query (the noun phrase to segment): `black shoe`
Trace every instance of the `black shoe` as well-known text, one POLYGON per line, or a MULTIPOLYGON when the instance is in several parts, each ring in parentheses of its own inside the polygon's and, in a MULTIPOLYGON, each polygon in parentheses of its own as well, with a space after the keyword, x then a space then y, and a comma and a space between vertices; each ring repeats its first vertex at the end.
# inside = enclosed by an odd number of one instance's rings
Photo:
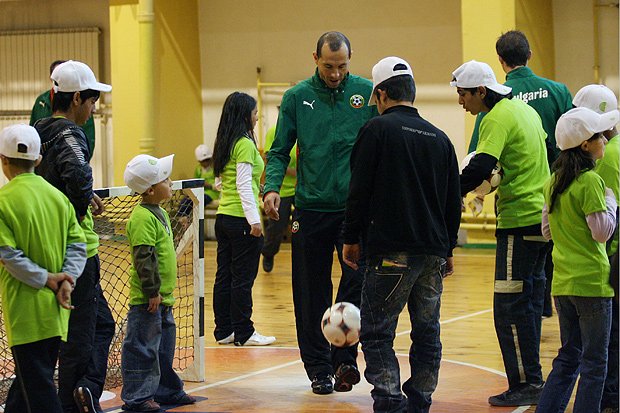
POLYGON ((91 393, 89 389, 85 387, 77 387, 73 392, 73 396, 74 400, 78 407, 80 413, 96 413, 97 411, 94 405, 94 401, 91 393))
POLYGON ((360 382, 360 374, 358 369, 356 366, 347 364, 341 364, 336 371, 335 376, 335 381, 334 390, 338 392, 346 392, 351 391, 354 385, 360 382))
POLYGON ((318 394, 329 394, 333 392, 334 388, 332 379, 331 375, 317 375, 312 379, 312 383, 311 385, 313 393, 318 394))
POLYGON ((272 271, 274 266, 274 258, 273 256, 267 257, 269 256, 263 256, 262 267, 263 265, 263 270, 268 273, 272 271))
POLYGON ((488 398, 488 403, 493 406, 509 406, 514 407, 514 406, 537 405, 543 390, 544 384, 535 385, 531 384, 526 384, 512 390, 510 389, 500 394, 488 398))

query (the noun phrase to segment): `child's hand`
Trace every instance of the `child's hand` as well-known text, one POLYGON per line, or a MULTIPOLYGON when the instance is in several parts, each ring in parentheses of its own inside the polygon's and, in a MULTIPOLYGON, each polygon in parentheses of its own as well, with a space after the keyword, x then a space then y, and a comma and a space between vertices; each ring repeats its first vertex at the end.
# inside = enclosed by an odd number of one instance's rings
POLYGON ((74 285, 74 280, 72 276, 68 274, 63 272, 59 273, 49 273, 48 271, 48 276, 46 286, 52 290, 56 293, 59 289, 61 284, 64 281, 68 281, 72 289, 74 285))
POLYGON ((71 304, 71 293, 73 289, 72 284, 66 280, 61 282, 56 295, 56 299, 60 306, 66 309, 71 310, 75 308, 71 304))
POLYGON ((154 313, 157 311, 158 307, 161 303, 162 299, 162 297, 159 293, 158 296, 149 299, 149 304, 147 312, 154 313))
POLYGON ((250 234, 255 237, 260 237, 262 234, 262 228, 260 223, 256 223, 251 225, 251 229, 250 234))

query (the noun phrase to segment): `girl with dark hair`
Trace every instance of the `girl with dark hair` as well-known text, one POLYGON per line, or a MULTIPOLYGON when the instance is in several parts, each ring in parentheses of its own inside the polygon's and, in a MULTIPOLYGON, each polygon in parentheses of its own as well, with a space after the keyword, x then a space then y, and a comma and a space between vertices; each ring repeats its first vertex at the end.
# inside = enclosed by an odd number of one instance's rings
POLYGON ((257 148, 254 130, 258 118, 256 100, 245 93, 235 92, 228 96, 224 104, 216 137, 213 157, 216 186, 222 193, 216 216, 215 229, 217 244, 217 266, 213 294, 213 307, 215 319, 214 337, 219 344, 252 345, 267 345, 276 341, 275 337, 261 335, 255 329, 251 320, 252 310, 252 288, 258 271, 259 259, 263 243, 262 230, 259 209, 260 178, 264 169, 264 163, 257 148))
POLYGON ((613 235, 616 221, 616 201, 613 192, 605 186, 603 179, 593 170, 596 160, 603 158, 606 140, 601 132, 612 128, 619 121, 619 112, 615 110, 601 115, 587 108, 575 108, 561 116, 556 127, 556 142, 562 151, 553 165, 553 174, 544 187, 545 203, 543 210, 542 232, 544 236, 554 242, 553 256, 554 270, 551 291, 558 313, 562 346, 553 362, 553 368, 547 379, 536 412, 563 412, 569 400, 574 380, 580 375, 573 411, 577 413, 599 411, 607 365, 607 350, 609 341, 611 321, 611 298, 615 294, 609 282, 609 264, 604 243, 613 235))

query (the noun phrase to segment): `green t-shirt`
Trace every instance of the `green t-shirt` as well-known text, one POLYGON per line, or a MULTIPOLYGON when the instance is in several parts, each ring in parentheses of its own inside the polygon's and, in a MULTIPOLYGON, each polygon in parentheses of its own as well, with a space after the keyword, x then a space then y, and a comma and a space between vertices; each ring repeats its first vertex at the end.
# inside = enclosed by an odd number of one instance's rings
POLYGON ((94 223, 92 215, 90 208, 88 208, 86 214, 84 218, 80 224, 84 232, 86 240, 87 250, 87 256, 88 258, 92 257, 98 253, 99 241, 99 235, 95 232, 94 227, 94 223))
MULTIPOLYGON (((205 180, 205 181, 213 186, 215 182, 215 178, 213 168, 211 167, 205 169, 199 164, 195 169, 194 174, 194 178, 201 179, 205 180)), ((220 192, 214 189, 210 189, 205 187, 204 192, 212 199, 217 201, 220 197, 220 192)))
MULTIPOLYGON (((285 173, 280 191, 280 197, 290 197, 295 195, 296 177, 285 173)), ((276 128, 274 124, 267 132, 265 139, 265 153, 267 153, 271 147, 274 141, 275 137, 275 130, 276 128)), ((290 160, 288 168, 296 169, 297 165, 297 144, 295 144, 290 152, 290 160)))
POLYGON ((541 223, 543 203, 543 186, 549 175, 545 145, 546 136, 539 117, 535 110, 522 101, 514 99, 501 99, 483 119, 480 128, 480 139, 475 152, 488 154, 498 159, 503 169, 504 174, 497 191, 498 198, 497 203, 498 229, 525 227, 541 223))
MULTIPOLYGON (((162 297, 162 305, 172 306, 175 300, 173 293, 176 286, 177 270, 176 254, 169 216, 165 210, 161 210, 167 222, 167 228, 159 221, 155 215, 142 205, 136 205, 127 223, 126 230, 131 252, 134 246, 143 245, 155 247, 161 284, 159 292, 162 297)), ((130 305, 147 304, 150 298, 143 293, 140 279, 133 265, 130 269, 130 305)))
POLYGON ((222 194, 217 214, 223 214, 238 217, 245 217, 236 184, 236 165, 239 163, 248 163, 252 165, 252 187, 257 207, 259 204, 260 179, 264 169, 264 162, 254 142, 250 139, 246 137, 241 137, 235 144, 229 161, 224 168, 221 174, 222 186, 222 194))
MULTIPOLYGON (((68 244, 85 243, 84 235, 79 225, 72 205, 64 195, 41 177, 31 173, 25 173, 17 176, 0 189, 0 246, 6 246, 20 250, 34 263, 54 273, 61 272, 68 244)), ((4 321, 9 347, 30 343, 59 336, 65 341, 67 336, 69 311, 60 307, 52 290, 46 287, 37 290, 15 279, 0 263, 0 291, 4 321)))
MULTIPOLYGON (((615 195, 616 201, 620 203, 619 193, 620 179, 620 135, 611 139, 606 146, 605 149, 604 157, 598 161, 594 169, 597 174, 602 177, 606 187, 610 188, 615 195)), ((612 256, 618 249, 618 233, 616 233, 609 248, 607 250, 608 256, 612 256)))
MULTIPOLYGON (((552 285, 552 296, 614 297, 614 292, 609 282, 609 275, 610 267, 605 249, 605 244, 594 240, 586 220, 586 216, 594 212, 606 211, 606 205, 604 191, 604 183, 601 177, 592 171, 586 171, 579 176, 562 194, 557 197, 552 212, 548 214, 549 226, 554 244, 552 255, 554 266, 552 285)), ((550 184, 555 177, 555 173, 544 186, 545 202, 549 209, 550 203, 550 184)))

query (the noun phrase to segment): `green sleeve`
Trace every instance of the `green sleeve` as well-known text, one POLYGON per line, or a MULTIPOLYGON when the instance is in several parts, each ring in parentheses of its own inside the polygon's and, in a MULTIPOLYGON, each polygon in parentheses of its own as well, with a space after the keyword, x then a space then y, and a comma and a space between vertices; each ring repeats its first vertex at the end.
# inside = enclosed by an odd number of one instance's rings
POLYGON ((94 118, 92 115, 82 127, 85 133, 87 140, 89 148, 90 155, 89 161, 93 157, 95 146, 95 131, 94 118))
POLYGON ((290 161, 290 152, 295 143, 297 138, 296 123, 296 104, 294 94, 285 94, 281 102, 281 106, 276 129, 276 135, 273 143, 267 155, 267 162, 264 194, 274 191, 279 193, 285 173, 290 161))

